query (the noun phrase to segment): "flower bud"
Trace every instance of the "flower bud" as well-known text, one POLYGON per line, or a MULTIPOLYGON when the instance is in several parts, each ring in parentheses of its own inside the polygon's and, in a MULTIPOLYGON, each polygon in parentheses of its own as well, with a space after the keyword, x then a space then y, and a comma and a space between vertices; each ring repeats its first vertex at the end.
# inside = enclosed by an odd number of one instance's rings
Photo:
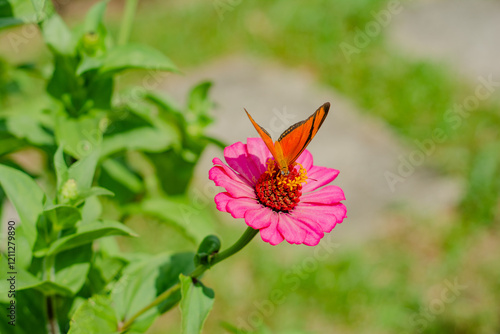
POLYGON ((70 180, 66 181, 61 190, 61 194, 63 202, 67 202, 75 200, 78 196, 78 189, 76 181, 73 179, 68 179, 70 180))
POLYGON ((81 40, 83 49, 85 53, 91 56, 95 54, 98 50, 100 46, 100 35, 92 31, 89 32, 85 33, 81 40))

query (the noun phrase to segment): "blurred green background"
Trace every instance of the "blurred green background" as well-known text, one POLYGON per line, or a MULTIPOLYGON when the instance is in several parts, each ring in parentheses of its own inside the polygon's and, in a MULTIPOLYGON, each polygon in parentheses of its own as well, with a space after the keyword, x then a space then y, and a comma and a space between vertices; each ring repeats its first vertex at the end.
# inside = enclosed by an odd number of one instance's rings
MULTIPOLYGON (((476 82, 458 71, 450 61, 412 56, 390 41, 389 32, 418 1, 400 3, 402 10, 361 48, 355 41, 370 22, 377 22, 373 14, 390 9, 391 0, 285 1, 212 0, 166 1, 139 1, 131 40, 157 47, 174 61, 184 73, 193 73, 207 64, 231 55, 253 58, 306 72, 320 85, 338 93, 353 103, 364 116, 379 119, 410 149, 415 148, 415 141, 431 138, 433 129, 442 128, 447 138, 424 164, 441 177, 452 177, 463 186, 454 206, 429 217, 425 207, 418 208, 402 205, 384 208, 384 220, 375 236, 357 241, 340 239, 334 235, 348 224, 364 226, 368 223, 347 218, 322 244, 334 245, 328 257, 319 259, 315 249, 284 244, 272 248, 257 238, 241 253, 213 269, 206 275, 205 283, 217 292, 214 308, 205 325, 205 333, 230 332, 239 327, 262 333, 498 333, 500 329, 500 201, 500 95, 496 91, 476 107, 457 129, 443 116, 474 93, 476 82), (345 42, 358 51, 347 57, 341 46, 345 42), (276 291, 282 292, 281 302, 276 302, 276 291)), ((130 216, 125 222, 141 236, 133 240, 120 240, 121 249, 131 252, 190 251, 197 246, 178 229, 150 217, 130 216)), ((5 36, 0 36, 2 47, 0 56, 12 62, 19 62, 50 58, 38 37, 21 46, 22 53, 14 53, 5 36)), ((228 245, 244 231, 244 223, 229 220, 211 205, 214 232, 228 245)), ((69 25, 79 20, 94 1, 59 1, 58 10, 69 25)), ((157 320, 147 333, 179 333, 180 315, 177 309, 157 320)), ((117 35, 124 4, 119 1, 111 1, 106 15, 111 32, 117 35)), ((119 85, 133 86, 143 74, 131 73, 120 77, 119 85)), ((118 204, 104 199, 107 216, 113 217, 118 204)), ((248 133, 232 140, 237 142, 255 134, 249 125, 248 133)), ((348 160, 358 152, 350 152, 336 159, 348 160)), ((203 155, 201 166, 206 166, 213 156, 203 155)), ((204 185, 207 181, 198 179, 190 186, 204 185)), ((371 175, 359 177, 360 184, 371 175)), ((350 170, 341 170, 340 179, 350 170)), ((217 125, 217 106, 213 114, 217 125)), ((311 101, 318 106, 325 101, 311 101)), ((334 114, 327 120, 334 122, 334 114)), ((346 204, 350 211, 348 194, 346 204)))

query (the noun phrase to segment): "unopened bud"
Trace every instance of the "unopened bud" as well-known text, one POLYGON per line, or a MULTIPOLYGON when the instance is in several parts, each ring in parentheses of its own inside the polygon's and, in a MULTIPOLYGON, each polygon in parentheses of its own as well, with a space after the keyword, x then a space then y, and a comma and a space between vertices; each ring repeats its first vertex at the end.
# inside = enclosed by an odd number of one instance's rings
POLYGON ((62 187, 61 191, 61 195, 64 202, 66 202, 74 200, 78 197, 78 189, 76 181, 73 179, 69 179, 62 187))
POLYGON ((100 39, 99 35, 96 33, 91 31, 91 32, 86 33, 82 38, 82 44, 84 52, 89 55, 94 55, 97 51, 99 49, 100 39))

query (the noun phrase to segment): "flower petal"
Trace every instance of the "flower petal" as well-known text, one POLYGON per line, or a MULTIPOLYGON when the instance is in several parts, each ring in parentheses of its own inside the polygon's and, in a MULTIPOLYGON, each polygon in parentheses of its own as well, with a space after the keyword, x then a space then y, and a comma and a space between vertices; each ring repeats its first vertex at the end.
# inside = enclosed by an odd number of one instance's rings
POLYGON ((307 217, 309 216, 299 214, 294 210, 294 217, 302 224, 304 229, 306 230, 307 234, 304 240, 304 244, 308 246, 316 246, 319 242, 324 236, 323 230, 319 224, 313 219, 315 217, 307 217))
POLYGON ((304 150, 301 155, 297 158, 296 162, 299 163, 307 170, 311 169, 313 166, 313 157, 311 153, 307 150, 304 150))
MULTIPOLYGON (((228 193, 232 196, 237 198, 242 197, 255 197, 255 192, 251 185, 242 177, 237 174, 232 170, 223 164, 212 167, 209 172, 209 179, 214 181, 214 183, 218 186, 224 187, 228 193)), ((215 165, 219 159, 215 158, 213 161, 215 165)))
POLYGON ((307 170, 308 182, 302 186, 302 192, 305 193, 310 192, 319 188, 331 182, 336 178, 340 171, 334 169, 325 167, 314 166, 307 170))
POLYGON ((272 157, 271 153, 261 138, 247 138, 247 151, 248 155, 252 160, 259 172, 259 176, 264 173, 267 169, 266 163, 268 159, 272 157))
POLYGON ((334 185, 330 185, 324 187, 317 191, 311 192, 304 194, 300 197, 300 201, 306 203, 332 204, 338 203, 343 200, 345 200, 344 191, 339 187, 334 185))
POLYGON ((268 227, 271 223, 272 218, 271 216, 275 213, 270 209, 261 205, 261 208, 246 211, 244 218, 247 225, 255 229, 260 229, 268 227))
POLYGON ((305 216, 301 216, 296 218, 301 222, 306 226, 307 226, 306 232, 307 232, 306 238, 304 240, 304 244, 309 246, 313 246, 317 245, 324 236, 324 234, 320 225, 314 221, 305 216))
POLYGON ((261 204, 254 198, 236 198, 228 201, 226 207, 227 212, 231 213, 234 218, 245 218, 245 213, 249 210, 254 210, 260 208, 261 204))
POLYGON ((247 145, 240 142, 234 144, 229 146, 224 149, 224 156, 226 161, 229 166, 247 180, 250 184, 254 185, 257 181, 261 174, 259 167, 260 163, 258 160, 255 162, 254 157, 250 157, 247 152, 247 145))
POLYGON ((246 182, 247 182, 245 178, 244 178, 229 167, 223 162, 218 158, 217 157, 212 160, 212 163, 216 166, 222 167, 227 175, 232 179, 237 181, 246 182))
POLYGON ((341 203, 333 205, 323 205, 303 203, 301 201, 294 209, 293 213, 297 216, 299 220, 302 217, 315 221, 321 228, 323 232, 329 233, 334 228, 337 223, 342 223, 343 219, 346 218, 346 207, 341 203))
POLYGON ((270 213, 272 213, 270 217, 270 222, 271 222, 269 226, 260 230, 260 234, 263 241, 270 243, 272 245, 276 245, 280 243, 284 240, 283 236, 280 234, 277 228, 279 218, 279 214, 273 211, 270 213))
POLYGON ((306 238, 304 240, 304 244, 308 246, 314 246, 318 245, 321 239, 323 238, 324 234, 323 232, 319 233, 314 232, 312 231, 308 231, 307 234, 306 238))
POLYGON ((299 244, 303 243, 303 242, 306 237, 307 233, 300 222, 292 217, 291 215, 287 214, 280 214, 279 217, 278 230, 285 240, 291 244, 299 244))
POLYGON ((227 204, 230 200, 235 199, 227 192, 221 192, 215 196, 214 200, 216 204, 217 209, 222 212, 228 212, 226 208, 227 204))

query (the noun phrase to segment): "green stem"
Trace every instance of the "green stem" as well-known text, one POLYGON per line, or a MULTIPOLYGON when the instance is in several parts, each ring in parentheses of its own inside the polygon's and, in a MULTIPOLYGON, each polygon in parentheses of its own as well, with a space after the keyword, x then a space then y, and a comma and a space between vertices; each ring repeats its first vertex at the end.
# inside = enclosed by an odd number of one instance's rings
MULTIPOLYGON (((54 296, 49 294, 46 298, 47 323, 48 329, 49 334, 60 334, 60 330, 58 324, 54 296)), ((55 260, 54 256, 46 256, 43 261, 43 272, 44 280, 50 281, 54 281, 55 272, 54 261, 55 260)))
POLYGON ((126 0, 125 8, 121 24, 120 31, 118 39, 118 45, 125 45, 129 38, 131 32, 133 19, 137 8, 138 0, 126 0))
POLYGON ((173 286, 161 294, 151 303, 146 306, 140 310, 118 328, 119 332, 124 332, 128 330, 135 320, 150 309, 158 305, 169 297, 180 289, 180 283, 178 283, 173 286))
MULTIPOLYGON (((241 237, 230 247, 224 251, 213 256, 213 257, 209 265, 201 265, 194 269, 189 275, 191 278, 198 278, 207 270, 211 267, 235 254, 248 244, 258 232, 258 230, 248 227, 241 237)), ((140 316, 152 308, 158 305, 180 289, 180 283, 177 284, 160 294, 155 300, 139 311, 124 323, 119 329, 122 332, 128 330, 135 320, 140 316)))
POLYGON ((57 319, 56 311, 55 306, 55 302, 54 297, 50 295, 46 297, 46 303, 48 322, 48 330, 50 334, 60 334, 60 331, 57 319))
POLYGON ((259 230, 256 230, 250 227, 248 227, 238 241, 229 248, 222 252, 215 255, 211 263, 212 266, 220 262, 233 255, 243 248, 252 240, 259 230))

